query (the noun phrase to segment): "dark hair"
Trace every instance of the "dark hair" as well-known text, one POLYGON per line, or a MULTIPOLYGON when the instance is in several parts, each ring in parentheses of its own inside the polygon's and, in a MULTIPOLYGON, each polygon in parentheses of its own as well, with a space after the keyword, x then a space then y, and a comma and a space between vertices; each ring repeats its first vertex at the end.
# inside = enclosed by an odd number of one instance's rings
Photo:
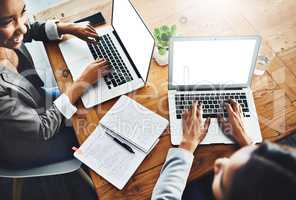
POLYGON ((262 144, 252 153, 250 158, 244 166, 242 167, 233 175, 229 190, 226 192, 225 199, 228 200, 279 200, 296 199, 296 150, 288 147, 282 146, 268 142, 262 144))

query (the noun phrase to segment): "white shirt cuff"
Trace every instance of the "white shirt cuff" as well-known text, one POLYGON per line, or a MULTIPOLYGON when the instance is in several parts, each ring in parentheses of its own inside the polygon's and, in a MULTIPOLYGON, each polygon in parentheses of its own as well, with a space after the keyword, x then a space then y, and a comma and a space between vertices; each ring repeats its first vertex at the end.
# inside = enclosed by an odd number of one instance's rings
POLYGON ((54 102, 55 105, 58 109, 63 115, 65 118, 69 119, 76 113, 77 109, 74 105, 72 105, 68 97, 64 94, 61 95, 61 96, 57 98, 54 102))
POLYGON ((190 152, 184 149, 180 148, 170 148, 167 155, 168 158, 174 157, 181 158, 179 159, 186 161, 184 162, 192 163, 192 162, 194 158, 194 157, 193 153, 190 152))
POLYGON ((59 36, 57 25, 56 23, 59 21, 53 20, 48 20, 45 24, 45 31, 48 39, 51 40, 61 40, 62 38, 62 36, 59 36))

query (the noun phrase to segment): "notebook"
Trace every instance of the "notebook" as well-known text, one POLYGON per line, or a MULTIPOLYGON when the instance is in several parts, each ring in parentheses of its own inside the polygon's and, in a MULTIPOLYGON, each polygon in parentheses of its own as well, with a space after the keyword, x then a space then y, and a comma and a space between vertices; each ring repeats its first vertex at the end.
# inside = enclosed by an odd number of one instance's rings
POLYGON ((126 96, 122 96, 101 120, 95 130, 73 155, 110 183, 120 190, 126 185, 128 181, 145 158, 157 144, 161 135, 168 125, 168 120, 149 110, 135 101, 126 96), (133 153, 118 143, 118 141, 129 147, 135 153, 133 153))

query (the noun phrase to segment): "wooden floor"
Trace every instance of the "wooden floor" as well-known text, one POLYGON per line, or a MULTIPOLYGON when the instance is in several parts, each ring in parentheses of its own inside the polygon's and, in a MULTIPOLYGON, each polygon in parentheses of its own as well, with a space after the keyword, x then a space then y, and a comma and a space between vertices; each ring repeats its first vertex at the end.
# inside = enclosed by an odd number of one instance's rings
MULTIPOLYGON (((260 54, 268 57, 272 62, 264 76, 254 76, 253 81, 254 96, 257 110, 259 115, 260 126, 265 139, 274 141, 291 133, 296 130, 296 11, 296 0, 291 0, 184 0, 131 0, 140 12, 151 31, 156 27, 165 24, 177 24, 179 35, 190 36, 213 35, 242 35, 259 34, 264 38, 260 54)), ((97 190, 101 197, 108 200, 119 199, 138 200, 149 199, 163 163, 168 149, 171 145, 169 135, 164 135, 158 145, 142 164, 123 191, 118 192, 100 177, 93 174, 97 190)), ((167 108, 167 95, 165 90, 167 86, 167 69, 159 67, 153 62, 147 87, 137 93, 139 102, 163 116, 168 118, 167 108), (140 95, 143 90, 149 93, 140 95)), ((190 173, 190 180, 209 170, 211 165, 217 157, 228 155, 234 150, 230 147, 226 148, 222 145, 214 145, 210 148, 204 147, 199 148, 190 173)), ((93 117, 96 121, 100 120, 97 115, 101 114, 99 108, 94 111, 93 117)), ((82 141, 86 138, 87 134, 78 135, 82 141)), ((56 13, 55 17, 62 15, 56 13)), ((110 21, 109 14, 106 18, 110 21)), ((111 104, 103 108, 111 107, 111 104)), ((45 13, 47 17, 49 13, 45 13)))

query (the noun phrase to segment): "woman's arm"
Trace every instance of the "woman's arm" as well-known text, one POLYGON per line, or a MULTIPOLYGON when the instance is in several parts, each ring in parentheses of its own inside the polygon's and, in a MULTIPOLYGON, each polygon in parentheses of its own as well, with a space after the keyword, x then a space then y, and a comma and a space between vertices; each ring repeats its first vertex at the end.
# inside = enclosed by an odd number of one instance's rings
POLYGON ((82 23, 68 23, 60 22, 52 20, 50 20, 46 22, 37 22, 28 25, 28 30, 26 34, 24 36, 24 42, 32 42, 32 40, 40 41, 44 41, 44 42, 52 40, 57 40, 61 39, 63 34, 71 34, 79 38, 88 42, 92 42, 96 41, 99 37, 96 32, 94 28, 89 24, 84 22, 82 23))
POLYGON ((52 106, 44 112, 40 113, 33 107, 27 103, 21 93, 12 90, 3 86, 0 87, 0 126, 4 133, 8 133, 10 138, 14 134, 19 136, 21 135, 26 138, 30 139, 47 140, 53 137, 58 131, 63 120, 63 116, 70 119, 77 109, 73 106, 88 87, 94 83, 100 78, 108 73, 109 73, 109 66, 105 60, 96 60, 87 67, 79 79, 75 82, 72 85, 64 94, 57 98, 52 106))
POLYGON ((186 184, 194 157, 192 153, 184 149, 180 148, 171 148, 168 153, 166 160, 163 166, 159 177, 153 191, 151 200, 181 200, 182 195, 186 184))
POLYGON ((201 106, 195 103, 190 111, 185 112, 182 118, 183 124, 183 138, 179 148, 174 148, 170 149, 167 156, 166 161, 162 168, 160 176, 154 188, 152 195, 152 200, 181 200, 183 192, 185 187, 192 163, 194 157, 193 153, 197 147, 202 141, 205 137, 209 127, 210 123, 210 119, 206 120, 205 124, 202 123, 202 118, 201 106))
POLYGON ((9 134, 5 137, 12 137, 17 136, 16 138, 20 137, 31 140, 47 140, 53 137, 57 133, 60 128, 63 119, 62 115, 55 105, 52 106, 43 113, 39 113, 25 102, 23 100, 19 94, 6 88, 0 87, 0 126, 3 131, 2 134, 9 134))
POLYGON ((35 23, 27 25, 27 32, 24 36, 24 42, 32 42, 32 40, 41 41, 48 41, 48 38, 45 31, 45 23, 37 22, 35 22, 35 23))

